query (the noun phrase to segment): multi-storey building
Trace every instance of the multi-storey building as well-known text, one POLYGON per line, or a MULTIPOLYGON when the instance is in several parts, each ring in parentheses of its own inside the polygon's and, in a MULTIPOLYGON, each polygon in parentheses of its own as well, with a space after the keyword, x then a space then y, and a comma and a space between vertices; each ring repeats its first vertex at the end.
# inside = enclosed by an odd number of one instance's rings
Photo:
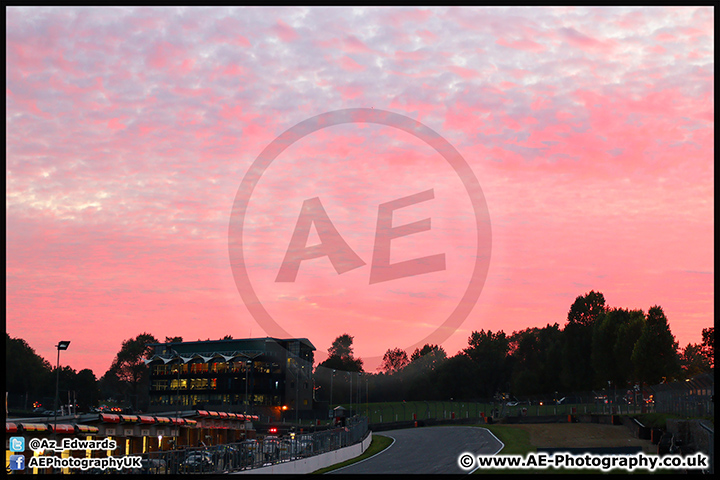
POLYGON ((164 411, 206 408, 245 413, 276 412, 287 409, 312 410, 312 367, 315 348, 308 339, 280 339, 267 337, 262 338, 183 342, 153 344, 154 355, 146 362, 150 368, 150 411, 164 411))

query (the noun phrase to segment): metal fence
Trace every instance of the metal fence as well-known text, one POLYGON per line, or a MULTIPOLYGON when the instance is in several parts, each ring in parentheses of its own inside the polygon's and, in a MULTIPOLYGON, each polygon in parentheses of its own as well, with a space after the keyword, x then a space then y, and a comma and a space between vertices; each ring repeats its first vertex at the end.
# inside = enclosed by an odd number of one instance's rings
POLYGON ((647 413, 662 413, 691 418, 714 418, 714 374, 701 374, 687 381, 661 384, 649 386, 615 387, 611 385, 607 388, 581 392, 555 392, 543 395, 515 396, 506 394, 493 399, 474 401, 426 401, 386 402, 359 406, 360 411, 370 418, 370 424, 381 424, 404 421, 464 419, 486 417, 499 418, 509 416, 545 416, 574 414, 627 415, 637 415, 647 413))
POLYGON ((370 417, 371 424, 381 424, 406 421, 453 420, 481 419, 485 417, 499 418, 509 416, 544 416, 578 414, 640 414, 654 411, 654 406, 652 402, 628 400, 619 394, 615 395, 611 392, 598 391, 559 396, 515 397, 502 400, 486 400, 482 402, 461 401, 411 401, 402 403, 372 404, 363 413, 370 417))
POLYGON ((368 421, 364 416, 348 419, 347 426, 317 432, 296 434, 288 436, 265 436, 261 438, 210 447, 187 448, 179 450, 153 452, 142 454, 142 469, 128 470, 125 473, 171 474, 200 473, 226 473, 256 468, 273 464, 291 461, 324 453, 352 445, 362 440, 368 432, 368 421))
POLYGON ((712 398, 714 394, 714 373, 706 373, 692 378, 686 381, 668 383, 650 387, 653 393, 656 412, 673 414, 685 417, 709 417, 714 416, 714 408, 712 398))

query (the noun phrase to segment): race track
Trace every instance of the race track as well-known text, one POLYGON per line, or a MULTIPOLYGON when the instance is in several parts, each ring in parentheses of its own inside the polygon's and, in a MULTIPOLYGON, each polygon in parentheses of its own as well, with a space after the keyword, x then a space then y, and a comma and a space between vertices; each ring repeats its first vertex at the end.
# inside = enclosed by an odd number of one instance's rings
POLYGON ((485 428, 457 426, 439 426, 404 429, 381 432, 377 433, 394 439, 392 445, 376 455, 360 462, 329 472, 344 474, 463 474, 469 472, 459 467, 458 460, 460 454, 464 453, 493 455, 499 451, 504 445, 485 428))

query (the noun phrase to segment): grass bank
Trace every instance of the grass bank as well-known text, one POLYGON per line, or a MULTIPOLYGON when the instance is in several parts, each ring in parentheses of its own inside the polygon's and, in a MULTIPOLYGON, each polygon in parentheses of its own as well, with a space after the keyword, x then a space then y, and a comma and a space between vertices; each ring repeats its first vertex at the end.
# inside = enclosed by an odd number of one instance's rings
POLYGON ((371 443, 363 454, 359 455, 359 456, 341 463, 320 469, 311 473, 316 474, 322 474, 356 463, 372 456, 380 452, 391 445, 392 439, 388 437, 376 434, 374 434, 371 443))

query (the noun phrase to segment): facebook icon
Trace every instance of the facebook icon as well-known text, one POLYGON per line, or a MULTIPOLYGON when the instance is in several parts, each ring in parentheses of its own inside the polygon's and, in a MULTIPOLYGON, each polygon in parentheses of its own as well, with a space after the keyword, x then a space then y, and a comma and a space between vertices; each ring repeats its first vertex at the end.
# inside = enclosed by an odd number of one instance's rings
POLYGON ((25 459, 23 455, 11 455, 10 458, 10 469, 13 470, 24 470, 25 468, 25 459))

